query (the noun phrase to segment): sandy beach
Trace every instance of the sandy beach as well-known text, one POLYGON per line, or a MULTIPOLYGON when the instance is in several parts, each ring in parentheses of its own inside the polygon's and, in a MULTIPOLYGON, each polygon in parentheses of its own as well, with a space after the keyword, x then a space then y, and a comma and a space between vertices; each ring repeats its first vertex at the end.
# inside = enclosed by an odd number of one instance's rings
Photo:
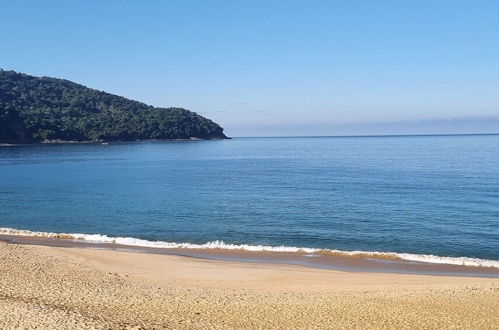
POLYGON ((0 328, 26 328, 32 327, 52 329, 83 328, 143 328, 148 329, 169 328, 173 329, 186 328, 278 328, 282 329, 315 328, 439 328, 496 329, 499 325, 499 279, 463 277, 331 271, 296 266, 207 260, 175 256, 76 248, 36 246, 0 243, 0 328))

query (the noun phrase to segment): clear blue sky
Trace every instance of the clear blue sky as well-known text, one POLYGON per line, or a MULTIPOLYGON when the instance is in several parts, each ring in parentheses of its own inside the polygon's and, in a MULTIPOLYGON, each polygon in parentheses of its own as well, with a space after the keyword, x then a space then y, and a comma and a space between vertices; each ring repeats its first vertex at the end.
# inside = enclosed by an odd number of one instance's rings
POLYGON ((211 118, 225 127, 228 134, 235 136, 264 135, 308 135, 479 132, 499 131, 499 1, 269 1, 209 1, 98 1, 25 1, 0 0, 0 68, 36 75, 60 77, 157 106, 182 106, 211 118))

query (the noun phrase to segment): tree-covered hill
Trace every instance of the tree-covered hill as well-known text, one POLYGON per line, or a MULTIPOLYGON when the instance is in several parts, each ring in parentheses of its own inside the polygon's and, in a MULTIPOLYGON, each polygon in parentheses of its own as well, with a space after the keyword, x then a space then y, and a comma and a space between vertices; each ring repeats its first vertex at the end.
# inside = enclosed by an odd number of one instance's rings
POLYGON ((67 80, 44 77, 36 77, 20 73, 0 69, 0 142, 23 143, 50 141, 128 141, 150 139, 187 139, 191 138, 208 139, 226 138, 221 127, 212 121, 183 108, 157 108, 135 101, 86 87, 67 80))

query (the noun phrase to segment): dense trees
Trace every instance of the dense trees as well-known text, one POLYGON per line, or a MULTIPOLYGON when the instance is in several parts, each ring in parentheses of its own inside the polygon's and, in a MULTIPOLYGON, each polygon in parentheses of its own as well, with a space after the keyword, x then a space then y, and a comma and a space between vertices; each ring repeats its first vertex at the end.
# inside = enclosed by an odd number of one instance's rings
POLYGON ((127 141, 141 139, 187 139, 193 137, 203 139, 226 138, 221 127, 210 120, 182 108, 157 108, 135 101, 89 88, 66 80, 44 77, 37 77, 0 69, 0 142, 34 142, 48 140, 75 141, 101 140, 106 141, 127 141))

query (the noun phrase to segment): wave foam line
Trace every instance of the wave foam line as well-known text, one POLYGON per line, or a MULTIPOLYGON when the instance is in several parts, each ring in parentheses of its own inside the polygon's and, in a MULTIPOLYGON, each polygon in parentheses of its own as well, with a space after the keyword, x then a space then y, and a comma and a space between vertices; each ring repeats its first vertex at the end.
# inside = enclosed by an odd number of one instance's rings
POLYGON ((331 249, 307 248, 303 247, 281 246, 250 245, 246 244, 228 244, 218 240, 203 244, 183 243, 159 241, 152 241, 130 237, 112 237, 100 234, 60 233, 31 231, 9 228, 0 228, 0 234, 33 237, 81 240, 93 243, 115 244, 133 246, 152 248, 177 249, 179 248, 188 249, 212 249, 235 250, 258 252, 268 251, 269 252, 278 252, 301 253, 325 255, 364 257, 384 259, 412 261, 428 263, 480 267, 499 268, 499 260, 493 260, 465 257, 448 257, 432 255, 404 253, 369 251, 346 251, 331 249))

